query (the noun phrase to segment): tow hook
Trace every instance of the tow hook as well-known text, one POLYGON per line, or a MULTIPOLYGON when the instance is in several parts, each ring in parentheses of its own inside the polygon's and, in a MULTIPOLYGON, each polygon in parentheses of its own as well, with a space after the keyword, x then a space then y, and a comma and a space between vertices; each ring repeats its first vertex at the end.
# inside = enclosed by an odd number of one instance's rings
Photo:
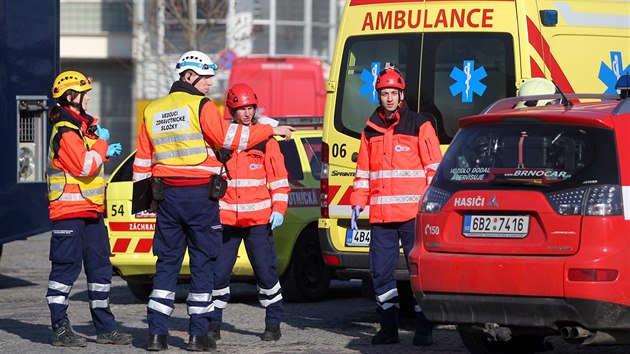
POLYGON ((512 338, 511 334, 511 330, 507 327, 503 327, 496 323, 485 323, 483 331, 486 335, 489 341, 507 341, 512 338))

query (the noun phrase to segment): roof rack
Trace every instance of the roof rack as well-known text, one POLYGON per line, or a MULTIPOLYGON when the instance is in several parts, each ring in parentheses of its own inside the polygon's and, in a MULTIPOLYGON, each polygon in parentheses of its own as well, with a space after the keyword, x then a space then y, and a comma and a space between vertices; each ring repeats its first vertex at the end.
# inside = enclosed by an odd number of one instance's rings
POLYGON ((323 126, 323 116, 289 116, 285 117, 271 117, 278 121, 280 125, 288 125, 292 126, 296 128, 308 128, 310 127, 315 128, 323 126))
MULTIPOLYGON (((550 94, 548 95, 537 95, 505 98, 496 101, 480 112, 480 114, 488 114, 497 112, 503 110, 513 109, 518 102, 528 101, 549 100, 562 100, 564 97, 560 94, 550 94)), ((618 100, 620 99, 619 95, 613 94, 565 94, 566 98, 571 99, 589 99, 612 100, 618 100)))

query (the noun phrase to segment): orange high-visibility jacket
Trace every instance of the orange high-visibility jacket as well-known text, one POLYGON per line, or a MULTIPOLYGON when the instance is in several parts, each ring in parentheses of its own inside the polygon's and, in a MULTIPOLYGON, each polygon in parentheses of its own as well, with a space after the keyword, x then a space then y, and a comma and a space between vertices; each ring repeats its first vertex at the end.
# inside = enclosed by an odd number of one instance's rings
POLYGON ((434 129, 429 120, 421 114, 410 111, 406 104, 387 123, 384 118, 382 107, 377 108, 369 119, 362 134, 351 198, 352 207, 359 205, 362 210, 369 204, 370 223, 404 222, 415 218, 422 195, 442 158, 439 142, 434 129))
MULTIPOLYGON (((105 156, 109 145, 105 140, 87 132, 89 127, 95 124, 99 120, 89 115, 82 116, 63 106, 61 112, 61 118, 58 129, 52 129, 57 133, 51 136, 49 156, 49 180, 51 170, 61 171, 69 176, 74 176, 79 178, 88 177, 99 178, 102 174, 103 162, 110 160, 105 156), (70 125, 75 127, 78 129, 71 128, 70 125)), ((103 213, 104 209, 103 204, 96 204, 83 195, 79 184, 71 183, 65 183, 61 197, 49 202, 49 216, 51 220, 88 217, 96 217, 98 213, 103 213)), ((104 193, 104 181, 102 187, 104 193)))
MULTIPOLYGON (((180 177, 206 179, 212 175, 220 173, 220 164, 212 152, 212 148, 225 148, 233 150, 248 148, 273 136, 273 129, 268 125, 258 125, 247 127, 240 124, 230 123, 223 119, 213 102, 204 97, 202 93, 189 84, 181 81, 175 81, 172 86, 168 97, 175 93, 186 93, 190 95, 188 102, 198 102, 198 107, 189 107, 185 104, 180 107, 173 106, 171 110, 191 108, 194 118, 200 120, 200 124, 195 124, 200 128, 209 155, 203 162, 191 165, 154 163, 155 150, 150 137, 149 127, 143 122, 137 141, 137 150, 133 166, 133 180, 136 181, 152 177, 180 177)), ((185 141, 178 143, 181 149, 185 151, 188 147, 185 141)))
POLYGON ((226 194, 220 201, 220 215, 222 224, 239 227, 245 227, 268 224, 271 212, 276 211, 284 215, 288 205, 288 195, 290 188, 287 178, 288 174, 285 165, 283 156, 278 143, 274 138, 259 144, 250 149, 234 152, 226 165, 232 178, 228 183, 226 194))

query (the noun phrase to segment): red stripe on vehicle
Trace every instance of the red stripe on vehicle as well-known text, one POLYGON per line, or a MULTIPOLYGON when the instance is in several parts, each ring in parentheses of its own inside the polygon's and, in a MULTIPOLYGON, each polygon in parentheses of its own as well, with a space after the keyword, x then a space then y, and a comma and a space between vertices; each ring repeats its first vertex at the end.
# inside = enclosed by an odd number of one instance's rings
POLYGON ((328 195, 328 200, 330 201, 334 200, 335 197, 339 190, 341 186, 337 185, 335 186, 329 186, 328 195))
POLYGON ((339 205, 351 205, 351 203, 350 198, 354 188, 350 187, 348 188, 347 188, 343 196, 340 200, 338 204, 339 205))
POLYGON ((152 247, 152 243, 153 239, 149 238, 147 239, 140 239, 134 251, 134 253, 149 253, 152 247))
POLYGON ((554 81, 564 93, 574 93, 574 90, 568 80, 555 58, 551 53, 549 45, 542 35, 542 34, 530 17, 527 17, 527 27, 529 42, 542 58, 546 66, 549 70, 554 81))
POLYGON ((532 57, 530 57, 531 77, 539 77, 543 78, 545 77, 544 72, 537 63, 532 57))
POLYGON ((131 240, 130 238, 118 238, 116 241, 112 250, 113 253, 122 253, 126 252, 131 240))

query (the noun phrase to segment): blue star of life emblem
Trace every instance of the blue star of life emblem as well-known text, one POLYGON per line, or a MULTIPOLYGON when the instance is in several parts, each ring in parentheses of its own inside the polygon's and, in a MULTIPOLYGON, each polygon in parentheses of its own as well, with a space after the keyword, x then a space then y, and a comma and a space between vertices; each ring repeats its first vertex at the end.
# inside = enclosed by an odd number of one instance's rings
POLYGON ((622 74, 630 73, 630 65, 624 68, 623 67, 622 57, 621 52, 610 51, 610 55, 611 63, 610 67, 603 61, 601 62, 598 77, 606 86, 607 88, 604 94, 619 94, 615 88, 616 83, 619 78, 622 74))
POLYGON ((369 95, 370 103, 379 103, 378 94, 375 87, 376 80, 380 71, 380 62, 372 62, 370 66, 370 71, 363 69, 360 75, 360 79, 365 83, 359 88, 359 92, 361 96, 365 96, 369 95))
POLYGON ((456 67, 454 67, 449 76, 456 82, 449 87, 449 88, 453 97, 461 93, 462 95, 462 102, 472 102, 474 94, 482 96, 487 86, 480 81, 487 76, 487 74, 484 67, 482 66, 477 69, 474 69, 474 60, 465 60, 463 63, 463 69, 456 67))

